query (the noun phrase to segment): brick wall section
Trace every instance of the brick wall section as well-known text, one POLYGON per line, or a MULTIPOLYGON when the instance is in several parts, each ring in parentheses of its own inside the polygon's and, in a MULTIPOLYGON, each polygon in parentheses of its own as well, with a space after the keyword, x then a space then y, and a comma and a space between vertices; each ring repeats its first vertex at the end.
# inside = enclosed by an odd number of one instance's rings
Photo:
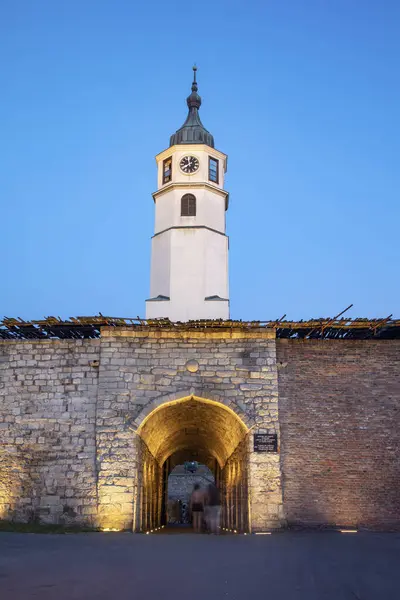
POLYGON ((280 422, 281 430, 281 460, 283 475, 284 509, 289 523, 308 524, 353 525, 382 528, 400 527, 400 341, 323 341, 277 340, 277 354, 280 422))
POLYGON ((99 359, 100 340, 70 340, 64 341, 0 342, 0 517, 21 519, 38 518, 44 522, 78 522, 91 523, 96 514, 95 441, 95 416, 97 392, 98 368, 90 364, 99 359))

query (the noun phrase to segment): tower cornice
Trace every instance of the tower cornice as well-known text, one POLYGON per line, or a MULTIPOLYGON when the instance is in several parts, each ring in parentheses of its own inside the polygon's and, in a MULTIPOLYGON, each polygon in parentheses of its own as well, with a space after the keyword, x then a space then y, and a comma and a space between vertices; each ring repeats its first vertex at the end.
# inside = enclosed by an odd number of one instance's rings
POLYGON ((193 189, 205 189, 213 192, 225 198, 225 210, 227 210, 229 205, 229 192, 225 190, 206 182, 193 182, 189 183, 183 182, 177 182, 168 184, 158 190, 152 194, 155 203, 156 199, 170 191, 177 189, 182 189, 187 190, 188 188, 193 189))
POLYGON ((207 151, 213 156, 222 160, 224 165, 224 173, 227 169, 227 162, 228 156, 223 152, 211 147, 204 144, 178 144, 170 147, 164 150, 160 153, 155 156, 155 159, 157 163, 164 159, 169 157, 172 153, 177 152, 184 152, 207 151))

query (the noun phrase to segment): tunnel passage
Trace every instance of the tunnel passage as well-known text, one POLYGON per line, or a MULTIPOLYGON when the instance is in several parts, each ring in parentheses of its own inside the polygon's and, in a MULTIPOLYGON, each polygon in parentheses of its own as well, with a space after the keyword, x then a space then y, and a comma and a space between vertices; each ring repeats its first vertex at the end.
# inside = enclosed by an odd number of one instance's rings
POLYGON ((147 416, 138 429, 141 447, 139 473, 138 508, 136 519, 136 531, 146 532, 153 530, 166 523, 167 487, 168 477, 174 467, 187 461, 196 461, 210 468, 220 489, 222 509, 221 526, 228 530, 248 531, 249 516, 248 511, 248 428, 232 410, 217 402, 192 396, 162 405, 147 416))
POLYGON ((167 488, 164 492, 167 499, 167 518, 165 524, 169 527, 173 526, 190 525, 190 498, 195 482, 204 488, 211 483, 215 483, 215 476, 212 468, 213 464, 209 467, 201 462, 197 461, 185 461, 178 464, 172 469, 165 481, 167 488))

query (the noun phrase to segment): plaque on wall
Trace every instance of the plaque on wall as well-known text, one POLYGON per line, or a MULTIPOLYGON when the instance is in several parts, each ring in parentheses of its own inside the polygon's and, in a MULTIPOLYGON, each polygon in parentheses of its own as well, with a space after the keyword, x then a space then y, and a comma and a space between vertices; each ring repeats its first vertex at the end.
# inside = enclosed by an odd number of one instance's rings
POLYGON ((277 453, 278 449, 277 433, 266 434, 262 434, 256 433, 254 435, 254 452, 262 452, 277 453))

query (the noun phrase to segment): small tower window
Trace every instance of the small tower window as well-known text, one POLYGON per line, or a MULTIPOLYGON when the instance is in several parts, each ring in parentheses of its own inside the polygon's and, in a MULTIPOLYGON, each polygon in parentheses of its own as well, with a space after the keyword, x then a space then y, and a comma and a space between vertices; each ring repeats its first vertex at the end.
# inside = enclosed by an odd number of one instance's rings
POLYGON ((216 158, 209 157, 209 180, 213 182, 218 184, 219 182, 219 162, 216 158))
POLYGON ((190 194, 185 194, 181 199, 181 216, 196 216, 196 198, 194 195, 190 194))
POLYGON ((163 162, 163 184, 170 182, 172 178, 172 159, 171 157, 166 159, 163 162))

